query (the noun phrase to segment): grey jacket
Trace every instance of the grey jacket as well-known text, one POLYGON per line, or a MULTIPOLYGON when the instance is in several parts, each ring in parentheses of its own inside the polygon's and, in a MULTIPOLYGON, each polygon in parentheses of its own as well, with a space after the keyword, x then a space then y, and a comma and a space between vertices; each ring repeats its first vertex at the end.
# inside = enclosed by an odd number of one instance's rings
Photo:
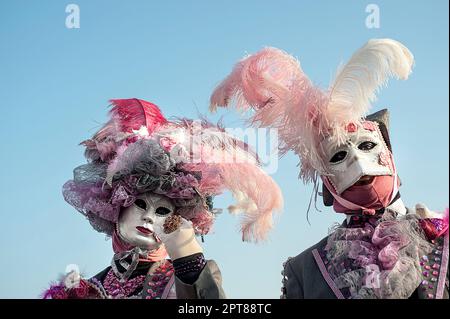
POLYGON ((283 294, 282 298, 297 299, 336 299, 335 295, 328 285, 321 273, 313 256, 312 250, 325 247, 328 236, 315 245, 307 249, 297 256, 293 258, 289 258, 284 264, 283 279, 283 294))

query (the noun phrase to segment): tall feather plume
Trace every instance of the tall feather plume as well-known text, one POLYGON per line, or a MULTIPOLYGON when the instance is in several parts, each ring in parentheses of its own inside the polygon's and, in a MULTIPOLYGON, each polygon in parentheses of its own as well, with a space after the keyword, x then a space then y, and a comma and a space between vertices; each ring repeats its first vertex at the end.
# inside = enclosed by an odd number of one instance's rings
POLYGON ((414 59, 412 54, 404 45, 397 41, 390 39, 373 39, 353 54, 349 61, 338 72, 333 82, 330 86, 330 101, 327 107, 326 114, 330 122, 331 127, 336 128, 335 134, 342 133, 342 129, 346 123, 360 121, 363 116, 367 115, 371 105, 376 99, 376 95, 381 87, 386 84, 388 79, 392 77, 399 79, 406 80, 411 72, 413 67, 414 59))
MULTIPOLYGON (((239 96, 241 93, 240 87, 241 85, 241 80, 242 68, 244 64, 246 59, 242 61, 237 63, 228 77, 222 81, 214 91, 211 97, 210 110, 212 112, 216 111, 218 106, 226 106, 230 103, 230 99, 234 96, 239 96)), ((240 103, 236 107, 245 110, 251 105, 240 103)))
POLYGON ((301 170, 300 175, 306 180, 312 180, 316 179, 314 168, 319 169, 320 159, 314 147, 318 135, 325 134, 328 126, 322 113, 324 104, 328 101, 325 93, 319 88, 315 87, 304 73, 298 61, 292 56, 278 49, 269 47, 245 58, 236 65, 231 73, 214 91, 210 100, 210 110, 214 111, 219 106, 225 106, 233 105, 239 109, 245 110, 251 106, 256 112, 248 119, 252 125, 262 127, 269 127, 277 130, 280 142, 280 149, 282 153, 292 150, 301 157, 301 170))
POLYGON ((397 41, 385 39, 370 41, 353 55, 349 62, 339 71, 329 90, 325 92, 313 84, 303 72, 298 61, 287 53, 275 48, 266 48, 238 62, 231 73, 212 93, 210 103, 210 110, 215 111, 219 105, 225 107, 232 105, 241 110, 246 110, 250 107, 256 111, 249 119, 251 125, 262 127, 270 127, 278 130, 281 153, 292 150, 301 157, 300 176, 305 183, 317 181, 318 175, 326 173, 324 164, 318 149, 318 143, 322 138, 332 136, 339 144, 345 136, 345 125, 350 122, 359 122, 368 111, 371 102, 375 100, 377 90, 386 83, 389 77, 407 79, 413 65, 413 57, 407 48, 397 41))

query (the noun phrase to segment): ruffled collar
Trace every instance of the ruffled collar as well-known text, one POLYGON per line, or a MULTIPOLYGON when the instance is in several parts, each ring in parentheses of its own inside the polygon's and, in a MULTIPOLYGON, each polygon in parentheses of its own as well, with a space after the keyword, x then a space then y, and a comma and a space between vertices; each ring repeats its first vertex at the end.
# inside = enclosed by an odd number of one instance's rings
POLYGON ((362 215, 354 215, 342 225, 329 235, 326 245, 322 252, 322 257, 326 259, 328 263, 327 271, 340 290, 344 291, 349 298, 408 298, 422 281, 421 268, 419 264, 420 256, 427 254, 431 250, 432 246, 421 231, 417 215, 413 214, 401 215, 402 207, 401 202, 372 216, 362 215))

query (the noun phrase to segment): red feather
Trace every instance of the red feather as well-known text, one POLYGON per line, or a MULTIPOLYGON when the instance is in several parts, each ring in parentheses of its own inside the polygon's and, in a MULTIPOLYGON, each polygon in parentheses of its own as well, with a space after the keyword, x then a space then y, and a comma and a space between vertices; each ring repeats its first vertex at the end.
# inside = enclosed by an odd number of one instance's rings
POLYGON ((109 101, 113 106, 110 112, 113 119, 119 127, 118 127, 120 131, 129 133, 133 130, 139 130, 141 126, 146 126, 150 135, 160 126, 167 123, 167 119, 163 115, 158 106, 152 103, 135 98, 131 99, 113 99, 109 101))

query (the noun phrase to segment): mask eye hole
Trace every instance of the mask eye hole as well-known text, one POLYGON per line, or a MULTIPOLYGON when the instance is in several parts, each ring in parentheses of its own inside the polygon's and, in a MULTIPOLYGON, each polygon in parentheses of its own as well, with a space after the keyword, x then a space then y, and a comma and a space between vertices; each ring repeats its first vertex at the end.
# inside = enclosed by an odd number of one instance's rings
POLYGON ((155 212, 156 215, 161 216, 165 216, 171 213, 171 210, 169 208, 163 207, 158 207, 155 212))
POLYGON ((345 151, 340 151, 333 155, 333 156, 330 160, 331 163, 336 163, 341 161, 345 159, 347 155, 347 152, 345 151))
POLYGON ((147 210, 147 204, 144 200, 140 199, 136 199, 134 203, 134 205, 135 205, 141 209, 146 210, 147 210))
POLYGON ((369 141, 365 141, 358 145, 358 149, 365 151, 368 151, 373 149, 377 144, 373 142, 369 141))

